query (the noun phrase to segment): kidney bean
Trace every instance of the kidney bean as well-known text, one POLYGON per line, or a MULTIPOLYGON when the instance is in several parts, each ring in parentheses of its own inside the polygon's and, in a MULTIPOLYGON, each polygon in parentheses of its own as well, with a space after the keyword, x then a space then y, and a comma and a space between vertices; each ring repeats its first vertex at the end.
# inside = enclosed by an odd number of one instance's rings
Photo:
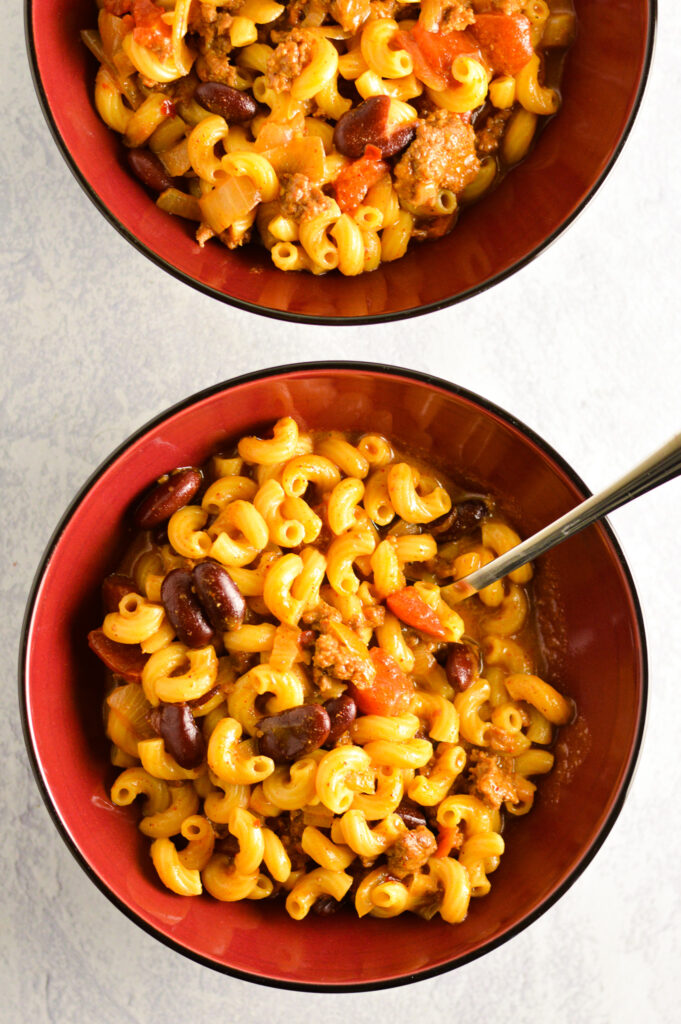
POLYGON ((224 568, 216 561, 208 560, 200 563, 194 567, 192 575, 195 589, 206 615, 216 632, 223 632, 228 629, 236 629, 243 623, 246 610, 245 600, 237 586, 224 568))
POLYGON ((91 649, 103 662, 109 670, 131 682, 140 682, 143 668, 148 659, 149 655, 142 652, 138 644, 125 644, 114 641, 108 638, 101 629, 95 629, 88 634, 88 643, 91 649))
POLYGON ((313 905, 312 909, 314 913, 320 916, 329 916, 337 912, 339 904, 333 897, 326 895, 322 895, 318 897, 313 905))
POLYGON ((390 130, 387 121, 390 109, 390 98, 386 96, 373 96, 361 103, 341 116, 334 131, 333 141, 337 150, 354 160, 363 156, 367 145, 377 146, 384 158, 397 154, 407 146, 414 136, 415 128, 414 124, 400 125, 390 130))
POLYGON ((143 185, 159 193, 174 186, 174 180, 168 173, 158 157, 149 150, 141 148, 132 148, 127 151, 127 160, 130 168, 143 185))
POLYGON ((220 686, 215 686, 200 697, 191 699, 186 702, 190 708, 200 708, 202 705, 206 704, 216 696, 221 690, 220 686))
POLYGON ((181 767, 190 770, 200 766, 205 756, 205 743, 203 735, 196 723, 188 704, 170 704, 162 703, 148 712, 147 719, 153 730, 163 738, 165 749, 181 767))
POLYGON ((453 688, 460 692, 469 688, 473 681, 473 667, 471 655, 465 644, 459 643, 454 643, 450 645, 445 668, 448 681, 453 688))
POLYGON ((396 813, 400 816, 409 830, 413 830, 419 826, 427 826, 427 821, 422 809, 415 803, 405 796, 396 809, 396 813))
POLYGON ((429 526, 429 532, 438 537, 440 543, 457 539, 475 529, 489 514, 489 509, 484 499, 472 498, 456 503, 449 512, 435 520, 429 526))
POLYGON ((259 738, 258 743, 260 753, 278 762, 291 762, 322 746, 327 738, 330 730, 330 718, 324 707, 318 704, 309 704, 292 708, 278 714, 264 717, 258 723, 259 738))
POLYGON ((214 82, 202 82, 195 90, 195 98, 199 104, 214 113, 222 117, 229 123, 243 123, 252 119, 257 111, 257 104, 254 98, 246 92, 238 90, 222 83, 214 82))
POLYGON ((189 503, 201 486, 202 478, 200 471, 192 467, 175 470, 155 485, 143 498, 134 513, 135 524, 142 529, 150 529, 168 520, 175 512, 189 503))
POLYGON ((137 592, 137 586, 134 580, 130 577, 126 575, 118 573, 113 573, 106 577, 102 585, 102 597, 104 608, 107 613, 117 611, 121 599, 129 593, 133 593, 137 592))
POLYGON ((339 738, 349 727, 356 717, 356 703, 349 695, 344 695, 327 701, 324 705, 330 720, 330 731, 324 745, 329 748, 334 747, 339 738))
POLYGON ((193 578, 191 572, 178 568, 168 573, 164 579, 161 588, 161 599, 171 624, 176 631, 179 640, 189 648, 198 648, 206 646, 214 637, 214 630, 206 619, 203 609, 193 590, 193 578))

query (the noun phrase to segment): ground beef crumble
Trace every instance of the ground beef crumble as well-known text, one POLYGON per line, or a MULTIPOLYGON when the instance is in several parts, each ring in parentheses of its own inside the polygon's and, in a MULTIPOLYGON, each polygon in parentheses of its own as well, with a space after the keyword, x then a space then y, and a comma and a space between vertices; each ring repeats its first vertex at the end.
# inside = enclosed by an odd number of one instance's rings
POLYGON ((313 216, 324 208, 327 198, 318 186, 314 185, 312 181, 305 175, 300 173, 282 175, 280 201, 282 216, 298 221, 304 216, 313 216))
POLYGON ((361 687, 365 686, 373 681, 375 674, 373 663, 351 651, 335 637, 329 634, 321 634, 317 639, 313 661, 315 666, 327 671, 337 679, 350 681, 361 687))
POLYGON ((395 187, 401 202, 407 208, 423 215, 436 212, 435 207, 439 194, 445 188, 457 194, 478 175, 480 163, 475 151, 475 136, 473 128, 456 114, 443 110, 439 110, 428 115, 425 120, 419 121, 415 138, 395 167, 395 187))
POLYGON ((267 61, 266 80, 268 85, 278 93, 290 91, 294 79, 298 78, 305 66, 310 62, 312 54, 313 35, 305 29, 294 28, 283 42, 281 41, 267 61))
POLYGON ((437 4, 432 2, 428 7, 427 18, 422 15, 421 20, 424 28, 428 31, 439 31, 444 34, 454 31, 464 31, 475 19, 475 13, 472 9, 470 0, 438 0, 437 4))
POLYGON ((387 852, 387 860, 389 871, 398 878, 417 872, 437 850, 437 844, 433 833, 425 825, 420 825, 415 828, 401 835, 387 852))
POLYGON ((473 749, 470 755, 471 768, 469 773, 472 784, 471 794, 477 796, 490 808, 496 810, 506 801, 513 803, 518 802, 519 796, 514 779, 513 764, 513 759, 500 754, 490 754, 481 750, 473 749))
POLYGON ((482 127, 476 133, 476 149, 479 155, 489 155, 495 153, 498 149, 506 127, 508 120, 512 113, 511 109, 496 110, 488 116, 482 127))

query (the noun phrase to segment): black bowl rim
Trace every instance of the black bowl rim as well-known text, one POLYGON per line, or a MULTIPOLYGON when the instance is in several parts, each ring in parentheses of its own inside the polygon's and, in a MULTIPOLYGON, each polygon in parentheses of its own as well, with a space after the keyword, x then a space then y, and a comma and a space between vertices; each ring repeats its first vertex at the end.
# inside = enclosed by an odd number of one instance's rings
POLYGON ((62 533, 88 491, 118 457, 146 433, 180 411, 210 396, 253 381, 308 371, 351 370, 399 377, 437 387, 472 403, 518 430, 557 465, 586 498, 592 493, 574 470, 557 451, 523 422, 494 403, 456 384, 423 372, 390 365, 348 360, 293 363, 261 369, 211 386, 187 397, 145 423, 112 452, 87 479, 67 508, 48 543, 33 580, 22 626, 18 665, 19 701, 23 733, 31 768, 43 801, 59 833, 77 862, 100 891, 132 921, 155 939, 195 962, 237 979, 285 990, 334 993, 378 991, 432 978, 469 963, 499 947, 530 926, 563 896, 591 862, 609 834, 623 807, 636 767, 642 743, 648 703, 648 655, 643 616, 633 578, 617 538, 608 520, 599 521, 613 547, 628 586, 640 640, 641 680, 641 710, 628 769, 611 810, 598 835, 560 887, 537 908, 502 935, 470 953, 433 968, 380 981, 348 984, 311 984, 264 977, 218 963, 183 946, 142 919, 110 890, 89 865, 70 836, 57 808, 53 803, 40 770, 38 756, 33 744, 27 705, 27 657, 34 610, 43 576, 62 533))
POLYGON ((52 136, 65 161, 84 192, 105 218, 131 245, 162 270, 199 291, 236 308, 273 319, 302 324, 350 326, 390 323, 442 310, 480 294, 526 267, 556 240, 578 217, 599 189, 617 161, 637 117, 648 79, 653 56, 657 22, 657 0, 645 0, 648 8, 648 34, 645 46, 645 55, 636 94, 626 125, 604 169, 582 200, 551 234, 528 253, 503 271, 461 293, 444 300, 414 307, 394 313, 344 317, 314 315, 271 309, 230 296, 200 281, 174 266, 149 248, 131 233, 100 198, 80 170, 69 150, 54 120, 43 86, 37 59, 33 29, 33 0, 25 0, 24 12, 26 42, 32 79, 39 103, 52 136))

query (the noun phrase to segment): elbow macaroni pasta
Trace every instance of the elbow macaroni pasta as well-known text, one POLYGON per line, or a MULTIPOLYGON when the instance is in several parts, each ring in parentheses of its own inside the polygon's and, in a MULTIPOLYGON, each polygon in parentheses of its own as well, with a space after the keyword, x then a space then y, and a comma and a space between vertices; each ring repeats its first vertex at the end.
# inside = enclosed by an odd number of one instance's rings
MULTIPOLYGON (((116 578, 118 588, 93 645, 108 665, 105 642, 119 652, 105 706, 107 736, 113 745, 112 762, 120 771, 110 791, 116 808, 140 803, 140 830, 151 840, 151 859, 161 882, 177 895, 206 894, 223 902, 284 896, 288 914, 300 921, 322 897, 353 905, 359 915, 389 918, 408 911, 456 924, 465 918, 471 899, 487 895, 504 850, 503 817, 531 813, 537 786, 555 763, 549 744, 574 715, 573 702, 542 676, 530 596, 532 566, 517 569, 496 588, 450 608, 448 582, 521 541, 490 499, 471 499, 446 476, 410 457, 381 435, 300 431, 294 418, 282 417, 267 436, 241 438, 235 452, 210 459, 197 503, 176 508, 168 520, 167 541, 135 540, 116 578), (160 598, 167 573, 209 561, 231 577, 244 602, 244 617, 194 648, 177 636, 178 620, 160 598), (481 502, 480 523, 440 543, 436 520, 464 500, 481 502), (198 754, 191 759, 164 715, 189 730, 198 754), (470 669, 464 686, 444 667, 452 652, 470 669), (350 703, 356 717, 336 719, 350 703), (121 677, 120 664, 137 666, 121 677)), ((378 56, 367 51, 367 63, 382 61, 385 36, 376 31, 378 56)))

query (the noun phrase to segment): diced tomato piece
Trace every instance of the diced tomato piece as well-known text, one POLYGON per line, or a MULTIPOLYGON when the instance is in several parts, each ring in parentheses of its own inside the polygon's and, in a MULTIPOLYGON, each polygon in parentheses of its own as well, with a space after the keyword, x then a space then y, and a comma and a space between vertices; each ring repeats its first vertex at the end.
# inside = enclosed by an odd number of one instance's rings
POLYGON ((109 13, 118 17, 120 17, 131 12, 133 0, 104 0, 103 7, 109 13))
POLYGON ((135 25, 133 33, 133 38, 139 45, 144 46, 163 57, 170 53, 172 32, 171 26, 163 21, 164 9, 150 0, 132 0, 132 14, 135 25))
POLYGON ((415 26, 407 32, 397 32, 392 47, 405 49, 413 59, 415 76, 427 86, 438 91, 457 85, 451 73, 452 63, 460 55, 480 56, 476 40, 467 32, 434 33, 427 31, 417 22, 415 26))
POLYGON ((438 832, 438 842, 436 850, 433 856, 437 858, 446 858, 457 844, 459 836, 459 830, 456 828, 445 828, 440 826, 438 832))
POLYGON ((447 636, 445 629, 436 613, 431 609, 419 595, 414 587, 408 586, 390 595, 386 602, 391 612, 404 623, 430 636, 443 639, 447 636))
POLYGON ((382 158, 381 151, 375 146, 367 144, 363 156, 349 164, 341 170, 333 185, 335 194, 336 200, 342 212, 356 209, 365 197, 370 187, 378 181, 389 169, 388 165, 382 158))
POLYGON ((402 671, 393 657, 382 649, 374 646, 369 652, 377 673, 373 680, 360 686, 354 683, 349 684, 348 693, 354 700, 359 710, 366 714, 373 714, 387 716, 404 714, 408 709, 414 692, 414 684, 402 671))
POLYGON ((533 56, 534 50, 532 43, 530 21, 525 15, 518 13, 514 14, 493 13, 477 15, 475 23, 469 29, 480 45, 484 57, 494 73, 507 75, 516 75, 533 56))

